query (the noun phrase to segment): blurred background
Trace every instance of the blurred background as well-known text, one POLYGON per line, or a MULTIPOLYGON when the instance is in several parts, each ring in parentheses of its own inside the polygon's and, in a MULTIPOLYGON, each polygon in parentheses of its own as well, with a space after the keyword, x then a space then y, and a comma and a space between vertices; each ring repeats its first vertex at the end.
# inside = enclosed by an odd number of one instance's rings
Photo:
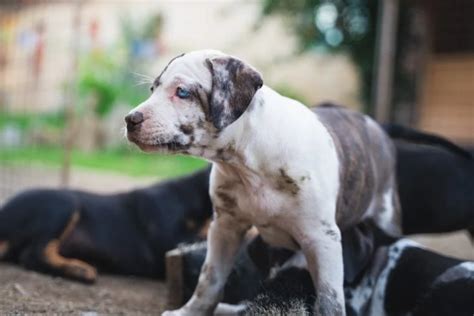
MULTIPOLYGON (((24 189, 37 186, 78 188, 99 192, 121 191, 191 172, 204 166, 206 162, 188 157, 144 154, 129 144, 123 135, 124 115, 148 96, 150 83, 173 56, 192 50, 212 48, 236 55, 248 61, 262 72, 265 83, 281 93, 310 105, 325 101, 333 101, 370 114, 380 122, 397 122, 443 135, 462 145, 474 147, 474 0, 229 0, 74 0, 64 1, 28 0, 0 0, 0 206, 10 197, 24 189)), ((114 306, 133 314, 141 307, 155 313, 163 303, 164 284, 150 281, 134 282, 130 279, 102 278, 98 287, 88 287, 24 272, 3 265, 2 284, 10 284, 0 289, 0 306, 26 306, 23 311, 47 310, 63 301, 62 311, 91 310, 91 306, 106 304, 106 311, 114 306), (37 284, 39 295, 30 297, 24 294, 20 284, 37 284)), ((474 259, 472 244, 463 232, 447 236, 416 237, 424 244, 453 256, 474 259)))
POLYGON ((441 0, 393 0, 381 1, 359 0, 304 0, 126 1, 90 1, 2 0, 0 4, 0 204, 17 191, 32 186, 70 186, 105 192, 119 190, 186 173, 203 166, 204 162, 189 157, 145 155, 129 145, 123 136, 123 115, 148 96, 150 82, 174 55, 195 49, 215 48, 244 58, 262 71, 266 83, 280 92, 310 105, 329 100, 369 113, 382 122, 393 121, 439 133, 466 145, 474 145, 474 2, 470 0, 445 1, 441 0))

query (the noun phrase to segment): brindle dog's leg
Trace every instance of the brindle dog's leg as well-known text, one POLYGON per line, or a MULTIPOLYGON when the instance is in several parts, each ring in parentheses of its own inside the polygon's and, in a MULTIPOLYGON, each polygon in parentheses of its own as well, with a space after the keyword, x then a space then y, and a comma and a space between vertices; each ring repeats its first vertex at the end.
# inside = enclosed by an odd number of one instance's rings
POLYGON ((59 252, 61 244, 69 235, 73 230, 79 220, 79 212, 73 212, 68 221, 67 224, 58 237, 44 233, 39 240, 35 241, 24 251, 20 257, 20 261, 25 267, 36 270, 62 276, 83 282, 90 283, 95 282, 98 273, 94 267, 80 260, 63 257, 59 252))

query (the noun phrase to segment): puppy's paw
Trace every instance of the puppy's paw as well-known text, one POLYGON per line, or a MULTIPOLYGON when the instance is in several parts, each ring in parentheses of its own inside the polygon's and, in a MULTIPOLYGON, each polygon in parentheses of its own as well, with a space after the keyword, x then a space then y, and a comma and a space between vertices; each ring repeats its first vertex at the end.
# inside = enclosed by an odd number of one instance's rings
POLYGON ((181 309, 177 309, 179 310, 166 311, 162 313, 162 316, 192 316, 193 314, 186 311, 187 310, 181 309))

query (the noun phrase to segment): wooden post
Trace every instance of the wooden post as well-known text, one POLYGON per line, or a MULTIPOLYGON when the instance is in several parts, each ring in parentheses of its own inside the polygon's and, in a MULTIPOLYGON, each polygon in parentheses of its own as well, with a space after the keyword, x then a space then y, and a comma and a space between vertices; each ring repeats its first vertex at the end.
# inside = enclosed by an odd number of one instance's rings
POLYGON ((183 265, 183 259, 184 255, 182 251, 178 248, 167 252, 166 255, 166 281, 168 292, 167 301, 167 305, 166 303, 168 309, 176 309, 180 307, 184 304, 184 294, 183 265))
POLYGON ((64 151, 60 182, 61 186, 66 187, 70 184, 70 180, 71 153, 74 147, 75 131, 75 108, 77 101, 77 72, 80 46, 79 46, 81 18, 81 12, 83 0, 78 0, 75 4, 75 12, 72 25, 73 32, 72 43, 72 52, 71 75, 66 94, 65 115, 64 151))
POLYGON ((376 120, 381 123, 389 122, 390 118, 390 111, 392 99, 393 83, 393 69, 395 60, 397 28, 398 18, 399 0, 380 0, 379 19, 377 30, 376 50, 374 68, 373 100, 374 108, 374 115, 376 120))

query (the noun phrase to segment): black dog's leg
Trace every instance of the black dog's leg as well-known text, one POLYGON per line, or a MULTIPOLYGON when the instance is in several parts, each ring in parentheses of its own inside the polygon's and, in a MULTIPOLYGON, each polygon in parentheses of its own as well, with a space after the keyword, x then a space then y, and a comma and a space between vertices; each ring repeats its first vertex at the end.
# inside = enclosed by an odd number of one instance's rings
POLYGON ((31 242, 21 253, 19 260, 26 268, 55 275, 61 276, 83 282, 92 283, 96 280, 97 274, 96 269, 92 266, 82 261, 75 259, 63 257, 60 253, 60 248, 61 244, 71 233, 79 220, 79 212, 63 212, 60 214, 53 214, 52 218, 48 218, 49 224, 43 224, 36 233, 40 238, 31 242))

